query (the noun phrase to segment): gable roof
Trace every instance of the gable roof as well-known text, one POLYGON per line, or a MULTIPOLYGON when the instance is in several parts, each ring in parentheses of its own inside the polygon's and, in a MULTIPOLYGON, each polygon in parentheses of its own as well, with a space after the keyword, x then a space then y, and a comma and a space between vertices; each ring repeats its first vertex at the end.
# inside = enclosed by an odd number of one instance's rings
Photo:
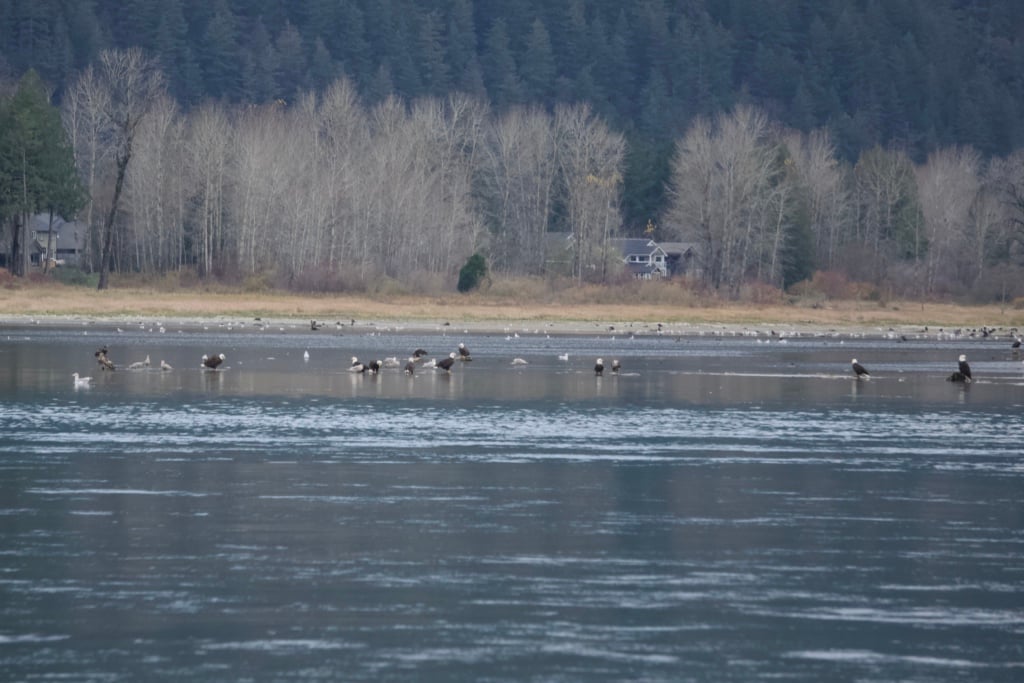
MULTIPOLYGON (((53 216, 53 228, 55 240, 54 249, 61 252, 68 250, 80 251, 84 249, 87 232, 86 224, 76 221, 66 221, 58 216, 53 216)), ((50 230, 50 218, 48 213, 34 214, 29 221, 29 229, 41 250, 46 248, 50 230)))
POLYGON ((628 257, 632 255, 642 255, 647 256, 659 251, 663 251, 657 242, 648 238, 611 238, 608 243, 619 247, 623 256, 628 257))

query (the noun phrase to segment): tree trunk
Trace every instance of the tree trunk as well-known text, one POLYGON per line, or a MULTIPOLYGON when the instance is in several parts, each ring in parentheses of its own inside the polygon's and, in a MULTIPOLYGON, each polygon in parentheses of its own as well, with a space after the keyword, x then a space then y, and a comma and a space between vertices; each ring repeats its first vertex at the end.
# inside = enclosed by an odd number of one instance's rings
POLYGON ((53 235, 54 214, 52 209, 48 215, 48 227, 45 260, 42 265, 44 274, 48 272, 51 261, 56 265, 56 256, 55 252, 56 246, 53 235))
POLYGON ((10 257, 11 257, 10 267, 12 273, 16 276, 24 277, 26 273, 24 268, 22 255, 25 248, 22 236, 21 213, 14 215, 11 220, 11 233, 12 237, 10 257))
POLYGON ((108 281, 113 238, 113 227, 115 220, 126 171, 131 155, 130 143, 124 154, 117 159, 117 173, 114 192, 109 212, 105 221, 101 257, 99 280, 97 290, 104 290, 108 288, 108 281))

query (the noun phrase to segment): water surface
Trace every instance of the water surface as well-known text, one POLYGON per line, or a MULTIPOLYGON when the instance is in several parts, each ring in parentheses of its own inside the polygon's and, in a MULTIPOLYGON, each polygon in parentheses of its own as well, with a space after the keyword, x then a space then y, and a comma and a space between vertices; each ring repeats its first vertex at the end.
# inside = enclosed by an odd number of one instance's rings
POLYGON ((92 325, 84 328, 0 328, 0 670, 7 679, 135 680, 742 681, 765 678, 805 681, 1019 681, 1024 674, 1024 380, 1020 363, 1001 342, 822 337, 675 337, 617 331, 594 337, 563 337, 525 330, 494 335, 412 334, 383 330, 122 329, 92 325), (447 374, 420 368, 412 378, 393 368, 373 377, 346 372, 350 357, 404 359, 417 346, 442 356, 464 340, 475 357, 447 374), (92 352, 106 343, 115 362, 166 359, 175 370, 99 373, 92 352), (968 387, 944 381, 960 352, 969 354, 977 381, 968 387), (593 376, 597 356, 622 360, 622 375, 593 376), (874 374, 867 383, 850 379, 849 360, 856 355, 874 374), (199 356, 224 352, 224 371, 200 371, 199 356), (73 388, 73 371, 93 376, 90 389, 73 388))

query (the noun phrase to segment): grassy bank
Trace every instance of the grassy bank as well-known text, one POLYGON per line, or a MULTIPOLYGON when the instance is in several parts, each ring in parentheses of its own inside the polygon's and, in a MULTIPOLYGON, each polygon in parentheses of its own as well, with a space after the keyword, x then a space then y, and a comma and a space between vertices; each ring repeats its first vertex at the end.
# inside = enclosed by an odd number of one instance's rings
POLYGON ((437 295, 318 295, 277 292, 251 292, 223 287, 181 287, 167 291, 137 286, 116 286, 104 291, 50 282, 34 283, 19 281, 0 287, 0 317, 29 316, 73 316, 90 318, 167 317, 204 319, 222 317, 337 320, 475 323, 549 322, 602 323, 624 322, 759 325, 802 325, 829 328, 844 328, 877 326, 1024 327, 1024 310, 998 306, 966 306, 948 303, 794 300, 753 303, 710 300, 662 287, 639 286, 627 288, 582 287, 553 292, 506 285, 485 293, 437 295))

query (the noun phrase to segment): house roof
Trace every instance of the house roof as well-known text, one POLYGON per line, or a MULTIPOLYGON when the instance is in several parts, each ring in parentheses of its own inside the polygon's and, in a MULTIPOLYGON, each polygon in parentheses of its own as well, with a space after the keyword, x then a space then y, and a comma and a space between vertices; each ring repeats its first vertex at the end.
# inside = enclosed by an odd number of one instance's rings
POLYGON ((697 253, 699 250, 699 245, 695 242, 684 242, 667 241, 663 242, 659 242, 659 244, 666 253, 666 254, 671 255, 677 254, 682 255, 688 252, 697 253))
MULTIPOLYGON (((53 216, 53 227, 55 238, 55 244, 54 249, 62 251, 69 250, 80 251, 84 249, 87 232, 85 224, 77 221, 71 222, 57 216, 53 216)), ((50 229, 50 219, 49 214, 36 214, 30 219, 29 229, 33 234, 36 242, 41 250, 46 248, 50 229)))
POLYGON ((649 255, 661 250, 659 244, 648 238, 612 238, 608 242, 619 247, 623 256, 627 257, 631 255, 649 255))

